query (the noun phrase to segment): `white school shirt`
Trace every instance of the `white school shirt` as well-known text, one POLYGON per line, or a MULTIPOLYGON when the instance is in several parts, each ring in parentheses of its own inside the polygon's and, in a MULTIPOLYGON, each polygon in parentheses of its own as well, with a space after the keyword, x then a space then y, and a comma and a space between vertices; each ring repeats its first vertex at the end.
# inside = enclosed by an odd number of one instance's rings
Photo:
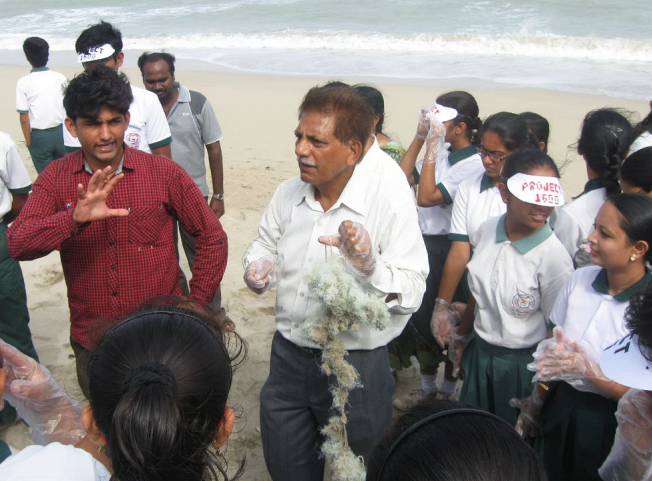
POLYGON ((28 446, 16 454, 12 455, 0 464, 0 479, 10 481, 108 481, 111 476, 103 465, 92 457, 88 452, 70 445, 63 445, 59 443, 51 443, 46 446, 34 445, 28 446))
POLYGON ((500 216, 506 212, 506 205, 503 201, 498 188, 494 186, 492 179, 484 172, 479 176, 466 180, 459 185, 454 202, 449 236, 450 240, 470 243, 473 249, 477 244, 477 232, 480 226, 489 218, 500 216))
POLYGON ((61 125, 66 116, 63 104, 63 88, 67 81, 63 74, 50 70, 46 67, 31 69, 30 74, 19 79, 16 86, 16 108, 19 113, 28 113, 31 129, 47 129, 61 125))
POLYGON ((554 225, 554 232, 578 267, 591 266, 590 257, 585 255, 577 255, 580 250, 580 245, 585 243, 593 230, 593 226, 598 212, 607 198, 606 190, 601 179, 594 179, 587 182, 583 192, 570 203, 557 210, 558 215, 554 225))
POLYGON ((572 262, 568 254, 547 224, 529 237, 513 242, 508 241, 505 229, 506 214, 499 217, 489 219, 482 224, 478 232, 477 247, 468 266, 468 279, 469 287, 476 301, 474 328, 477 335, 490 344, 513 349, 530 348, 547 337, 547 321, 558 293, 573 270, 572 262))
POLYGON ((394 160, 380 148, 376 137, 374 135, 374 141, 372 145, 359 163, 357 167, 376 174, 389 182, 394 188, 402 190, 413 196, 407 177, 395 160, 394 160))
POLYGON ((296 345, 317 348, 305 336, 301 328, 304 321, 318 312, 322 303, 309 291, 304 276, 325 262, 326 250, 332 260, 340 254, 337 248, 324 246, 318 242, 318 236, 337 235, 340 224, 345 220, 360 222, 369 233, 376 255, 376 268, 372 276, 359 280, 367 292, 382 300, 390 293, 398 293, 398 299, 387 303, 390 313, 390 324, 382 332, 363 325, 358 332, 345 332, 337 336, 343 340, 346 349, 373 349, 385 345, 401 333, 411 313, 417 310, 421 303, 425 289, 425 279, 428 273, 428 261, 424 243, 420 233, 413 201, 408 191, 391 191, 389 183, 378 175, 356 167, 338 201, 325 213, 315 197, 315 188, 297 177, 284 182, 277 189, 263 215, 259 225, 258 236, 244 255, 245 266, 257 259, 271 255, 278 258, 277 275, 279 280, 276 301, 276 323, 279 333, 296 345))
POLYGON ((31 188, 31 180, 20 158, 16 145, 10 136, 6 133, 0 132, 0 220, 11 210, 13 201, 11 192, 20 194, 29 193, 31 188))
MULTIPOLYGON (((155 94, 144 89, 131 85, 133 101, 129 108, 130 116, 130 122, 124 136, 125 144, 130 147, 151 154, 151 149, 160 147, 170 144, 172 140, 169 125, 160 102, 155 94)), ((78 150, 81 146, 78 140, 69 133, 67 129, 64 129, 64 144, 67 151, 78 150)))
POLYGON ((632 144, 628 156, 641 149, 647 147, 652 146, 652 132, 647 131, 643 132, 632 144))
MULTIPOLYGON (((460 183, 469 178, 475 177, 485 170, 474 145, 450 153, 445 160, 438 161, 435 167, 435 178, 438 182, 437 187, 444 197, 444 204, 431 207, 420 207, 418 211, 419 225, 424 235, 448 235, 450 228, 454 200, 460 183)), ((416 164, 420 175, 423 164, 423 159, 416 164)))
POLYGON ((563 327, 565 336, 580 344, 594 361, 598 361, 604 349, 623 337, 629 332, 625 325, 624 318, 625 311, 629 304, 629 299, 639 288, 652 281, 652 276, 649 271, 636 283, 624 291, 612 297, 608 291, 607 271, 599 266, 590 266, 576 270, 561 289, 555 302, 550 318, 550 324, 563 327))

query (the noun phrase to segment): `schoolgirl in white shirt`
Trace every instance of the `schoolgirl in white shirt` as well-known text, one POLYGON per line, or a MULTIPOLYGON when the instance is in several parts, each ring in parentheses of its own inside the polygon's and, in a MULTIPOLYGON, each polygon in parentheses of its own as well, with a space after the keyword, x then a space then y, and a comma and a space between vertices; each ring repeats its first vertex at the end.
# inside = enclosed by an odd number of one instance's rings
POLYGON ((527 149, 516 152, 507 159, 502 170, 504 184, 499 185, 502 198, 507 205, 506 214, 483 222, 479 230, 476 249, 468 266, 471 297, 461 322, 452 335, 457 353, 462 349, 461 364, 464 382, 460 396, 461 401, 476 405, 514 424, 519 412, 508 404, 512 397, 523 397, 532 391, 532 374, 526 369, 537 344, 547 337, 547 321, 557 294, 572 271, 572 261, 563 246, 555 236, 547 222, 554 206, 563 204, 563 194, 559 181, 559 173, 553 160, 538 149, 527 149), (468 335, 468 341, 463 348, 464 338, 468 335))
POLYGON ((614 416, 619 399, 627 392, 628 388, 606 378, 598 366, 602 351, 628 333, 624 318, 631 297, 636 296, 637 291, 652 281, 652 276, 646 265, 652 258, 652 198, 639 194, 617 194, 606 201, 599 211, 595 221, 595 230, 589 237, 591 259, 595 265, 577 270, 568 280, 560 292, 550 317, 551 326, 556 326, 553 338, 540 343, 532 368, 537 370, 537 379, 541 381, 562 381, 548 385, 540 385, 521 415, 522 423, 537 417, 538 406, 543 402, 540 412, 542 437, 539 450, 550 479, 582 481, 599 480, 598 469, 609 453, 613 444, 617 423, 614 416))
MULTIPOLYGON (((407 410, 422 398, 425 393, 439 392, 440 397, 455 395, 456 380, 452 374, 452 365, 447 366, 444 383, 440 388, 437 384, 437 368, 446 358, 431 333, 430 320, 441 278, 443 267, 451 242, 448 238, 454 199, 460 182, 483 173, 482 161, 476 150, 477 135, 482 123, 478 116, 479 108, 474 97, 466 91, 452 91, 439 96, 433 109, 424 109, 415 137, 401 161, 400 165, 407 178, 418 183, 417 199, 419 223, 428 254, 430 271, 426 283, 426 291, 420 308, 411 318, 402 335, 389 345, 390 359, 393 368, 400 369, 411 365, 410 356, 415 355, 419 361, 422 381, 421 389, 395 400, 394 404, 398 409, 407 410), (425 142, 426 154, 423 162, 415 162, 425 142)), ((468 293, 461 289, 454 293, 456 301, 465 301, 468 293)))
POLYGON ((626 193, 642 193, 652 198, 652 146, 642 148, 631 154, 623 161, 619 171, 619 181, 622 191, 626 193))
POLYGON ((585 159, 588 180, 583 191, 570 203, 558 210, 558 215, 553 226, 555 234, 564 245, 572 258, 576 267, 591 265, 590 258, 582 247, 591 232, 595 216, 602 205, 607 198, 621 191, 618 181, 618 171, 623 159, 623 150, 632 131, 631 123, 616 110, 604 108, 590 112, 585 116, 577 146, 577 152, 585 159))
POLYGON ((505 214, 506 206, 502 199, 498 186, 502 181, 501 172, 506 158, 515 151, 529 146, 534 147, 538 144, 530 134, 527 123, 522 116, 508 112, 499 112, 488 117, 483 123, 480 144, 477 150, 483 162, 484 170, 480 175, 466 180, 460 184, 454 201, 450 231, 448 238, 452 243, 446 259, 431 322, 433 333, 441 347, 445 347, 449 341, 450 326, 449 317, 450 304, 460 283, 465 284, 464 273, 471 256, 472 249, 476 246, 478 230, 481 224, 489 218, 505 214))

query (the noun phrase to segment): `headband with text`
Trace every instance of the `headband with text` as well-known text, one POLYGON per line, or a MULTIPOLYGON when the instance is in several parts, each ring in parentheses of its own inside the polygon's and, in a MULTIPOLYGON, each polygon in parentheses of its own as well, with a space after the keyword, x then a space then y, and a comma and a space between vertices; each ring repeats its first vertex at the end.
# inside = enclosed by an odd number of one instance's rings
POLYGON ((557 177, 540 176, 536 176, 520 173, 518 173, 507 180, 507 186, 510 192, 520 200, 524 202, 542 206, 552 207, 565 205, 563 190, 557 177))

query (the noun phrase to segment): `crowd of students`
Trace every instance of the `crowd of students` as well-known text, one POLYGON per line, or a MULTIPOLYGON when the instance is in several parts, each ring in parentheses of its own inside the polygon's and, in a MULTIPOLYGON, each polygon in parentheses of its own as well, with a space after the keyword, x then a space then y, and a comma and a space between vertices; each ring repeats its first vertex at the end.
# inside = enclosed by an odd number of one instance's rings
MULTIPOLYGON (((367 480, 619 480, 650 479, 650 448, 640 440, 649 435, 649 425, 624 425, 634 411, 648 421, 652 410, 651 381, 633 383, 617 375, 607 376, 601 367, 602 351, 635 335, 635 350, 648 362, 652 357, 652 334, 646 323, 652 302, 652 113, 635 127, 617 110, 601 109, 586 114, 576 149, 585 161, 588 180, 583 192, 572 201, 564 195, 556 162, 546 153, 550 126, 539 114, 498 112, 481 121, 479 106, 471 94, 459 91, 439 95, 434 106, 421 111, 414 140, 405 151, 383 133, 383 96, 371 86, 352 87, 376 112, 375 133, 380 147, 398 163, 406 181, 415 186, 419 224, 428 256, 429 270, 422 306, 413 314, 404 332, 389 345, 392 369, 408 367, 416 356, 421 370, 421 389, 395 400, 395 407, 407 413, 396 421, 368 459, 367 480), (436 374, 441 363, 445 364, 444 382, 439 387, 436 374)), ((6 379, 5 396, 48 445, 29 447, 0 464, 1 479, 42 479, 56 472, 71 479, 161 480, 166 479, 239 479, 242 466, 229 476, 218 451, 232 430, 234 413, 226 404, 234 366, 241 361, 247 347, 230 324, 213 320, 199 304, 170 299, 156 302, 110 327, 96 344, 88 340, 88 406, 81 412, 40 364, 10 346, 0 344, 6 367, 0 374, 0 388, 6 379)))

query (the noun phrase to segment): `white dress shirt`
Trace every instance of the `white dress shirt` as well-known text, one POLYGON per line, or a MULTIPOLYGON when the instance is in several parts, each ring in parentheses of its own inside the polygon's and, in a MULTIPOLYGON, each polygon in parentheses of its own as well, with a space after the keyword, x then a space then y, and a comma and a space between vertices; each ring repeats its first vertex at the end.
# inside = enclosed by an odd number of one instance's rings
POLYGON ((339 226, 345 219, 361 223, 369 233, 376 256, 376 269, 368 278, 358 277, 368 294, 384 300, 389 293, 396 293, 399 298, 387 303, 391 318, 389 326, 382 332, 363 325, 357 332, 346 332, 339 335, 348 350, 363 349, 368 350, 383 346, 401 333, 411 313, 419 309, 425 289, 425 279, 428 273, 428 260, 409 189, 395 190, 387 179, 358 165, 337 202, 325 213, 315 197, 315 188, 298 177, 288 180, 278 187, 259 224, 259 234, 244 255, 245 266, 257 259, 270 255, 277 257, 277 275, 279 280, 276 303, 276 322, 278 331, 287 339, 299 346, 314 347, 305 336, 301 327, 305 320, 318 313, 321 304, 318 298, 310 293, 304 276, 326 261, 326 251, 330 260, 340 255, 338 249, 319 244, 318 237, 337 234, 339 226))

